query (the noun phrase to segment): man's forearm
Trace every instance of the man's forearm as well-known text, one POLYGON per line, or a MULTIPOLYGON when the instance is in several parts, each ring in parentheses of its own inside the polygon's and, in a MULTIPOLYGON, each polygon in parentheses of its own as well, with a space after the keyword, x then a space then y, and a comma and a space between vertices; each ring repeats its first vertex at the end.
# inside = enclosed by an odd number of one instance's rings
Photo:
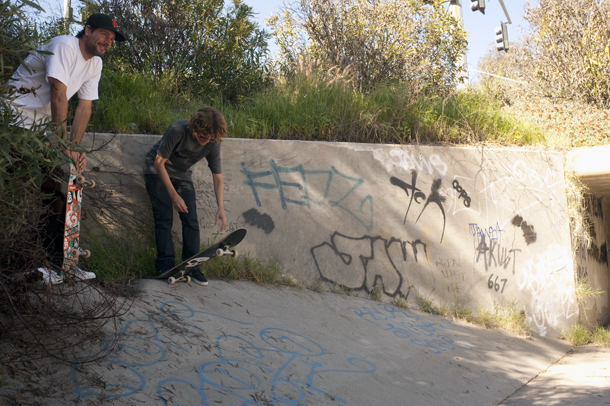
POLYGON ((91 114, 91 109, 90 105, 83 106, 80 103, 75 112, 74 118, 72 126, 70 133, 70 140, 76 143, 76 144, 80 144, 89 121, 91 114))
POLYGON ((56 134, 65 140, 68 141, 67 131, 66 127, 66 123, 68 111, 68 102, 66 98, 59 97, 52 102, 51 104, 52 122, 56 125, 55 130, 56 134))

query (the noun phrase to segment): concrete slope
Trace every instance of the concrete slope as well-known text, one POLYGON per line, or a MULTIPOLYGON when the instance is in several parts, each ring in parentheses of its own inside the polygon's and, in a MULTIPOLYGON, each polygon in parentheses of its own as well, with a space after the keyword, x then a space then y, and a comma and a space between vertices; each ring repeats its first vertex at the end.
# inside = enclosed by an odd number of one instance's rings
POLYGON ((72 369, 73 398, 96 403, 103 399, 111 404, 182 405, 470 405, 497 405, 572 349, 569 345, 554 339, 537 337, 527 340, 418 312, 399 308, 357 297, 289 288, 266 288, 251 283, 211 281, 207 288, 183 283, 171 286, 162 281, 148 280, 142 282, 143 294, 123 321, 120 348, 109 359, 72 369))
POLYGON ((590 345, 576 348, 559 361, 551 366, 500 405, 520 406, 541 405, 549 406, 553 405, 572 405, 587 406, 610 405, 610 348, 590 345))

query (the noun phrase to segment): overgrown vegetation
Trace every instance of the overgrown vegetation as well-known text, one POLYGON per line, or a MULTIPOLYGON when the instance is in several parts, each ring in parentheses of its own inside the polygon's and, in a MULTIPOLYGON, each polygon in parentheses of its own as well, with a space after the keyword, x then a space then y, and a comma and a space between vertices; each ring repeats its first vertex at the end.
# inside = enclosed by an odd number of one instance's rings
POLYGON ((227 256, 219 257, 215 257, 205 263, 203 269, 206 276, 208 277, 229 280, 246 280, 261 284, 270 284, 284 281, 281 270, 280 263, 276 261, 265 263, 256 258, 254 258, 247 254, 241 254, 235 257, 227 256))
POLYGON ((42 224, 48 219, 54 219, 54 212, 48 199, 51 195, 42 191, 43 185, 54 182, 65 183, 69 175, 61 167, 68 161, 62 150, 76 147, 54 132, 54 126, 47 122, 38 123, 29 129, 22 128, 22 118, 11 109, 9 102, 21 92, 36 91, 36 89, 13 89, 9 79, 16 68, 43 37, 30 18, 32 10, 40 10, 36 3, 1 1, 0 8, 0 148, 0 335, 13 344, 27 347, 38 346, 44 354, 69 362, 87 362, 106 355, 106 350, 112 348, 113 340, 111 336, 108 349, 101 349, 94 344, 103 336, 105 327, 116 327, 115 318, 129 307, 130 302, 121 297, 122 292, 109 285, 103 288, 96 281, 78 283, 71 273, 66 274, 63 283, 51 286, 46 284, 37 268, 50 266, 49 255, 43 242, 45 236, 42 224))
POLYGON ((561 338, 569 341, 572 345, 579 346, 591 344, 610 346, 610 329, 597 325, 590 327, 585 326, 582 324, 577 323, 561 333, 561 338))
POLYGON ((90 128, 95 131, 117 133, 162 134, 172 122, 186 117, 203 104, 209 104, 210 100, 203 101, 193 98, 186 92, 180 91, 180 85, 176 79, 168 75, 156 78, 144 73, 131 73, 103 70, 99 88, 100 99, 94 104, 95 108, 90 121, 90 128))
POLYGON ((439 306, 434 305, 433 300, 420 295, 416 295, 415 299, 420 311, 448 318, 456 319, 479 325, 489 329, 494 329, 499 328, 521 337, 529 337, 529 328, 526 319, 525 311, 518 309, 515 303, 504 304, 499 302, 495 304, 493 310, 485 309, 479 309, 477 313, 457 302, 449 304, 444 303, 439 306))
POLYGON ((500 53, 492 49, 479 61, 478 70, 501 76, 510 80, 502 80, 489 76, 482 76, 481 89, 503 102, 503 113, 538 127, 544 131, 549 146, 565 149, 576 147, 609 144, 610 124, 608 116, 610 104, 609 57, 607 46, 610 36, 607 28, 610 17, 610 2, 606 0, 597 1, 579 0, 568 2, 561 0, 543 0, 527 5, 524 18, 530 24, 530 31, 517 42, 511 43, 510 53, 500 53))
POLYGON ((460 59, 466 48, 466 34, 459 22, 447 12, 441 0, 430 0, 427 5, 420 1, 404 1, 394 0, 376 1, 354 0, 297 0, 284 2, 277 13, 269 19, 280 49, 282 72, 290 78, 297 62, 303 58, 316 60, 320 73, 336 68, 342 71, 349 68, 354 74, 356 88, 365 91, 389 82, 409 82, 416 81, 427 90, 438 93, 452 88, 462 75, 460 59))
MULTIPOLYGON (((333 70, 330 75, 318 73, 308 61, 302 61, 293 79, 278 81, 275 86, 248 98, 239 106, 224 104, 220 107, 228 123, 229 136, 236 138, 288 139, 380 143, 423 143, 444 142, 460 144, 485 142, 505 144, 540 145, 544 144, 544 134, 535 127, 510 118, 502 113, 499 101, 476 90, 459 91, 443 96, 422 93, 415 85, 407 83, 381 86, 368 93, 359 92, 355 87, 350 71, 333 70)), ((215 100, 196 99, 180 91, 177 84, 169 79, 157 81, 145 75, 109 72, 104 74, 100 87, 101 100, 96 103, 96 111, 92 119, 92 130, 101 132, 142 133, 162 134, 170 123, 189 114, 200 104, 218 104, 215 100)))
POLYGON ((242 1, 234 0, 227 4, 223 1, 213 0, 171 0, 160 2, 152 0, 100 0, 95 3, 99 10, 115 17, 119 26, 126 36, 125 43, 114 46, 105 57, 108 67, 115 72, 132 72, 149 76, 157 80, 171 78, 186 93, 200 95, 217 95, 229 103, 238 103, 245 96, 263 88, 269 83, 264 59, 268 51, 267 44, 269 35, 254 22, 252 8, 242 1))
POLYGON ((141 233, 113 232, 103 227, 98 227, 95 232, 87 233, 82 244, 96 254, 82 260, 82 266, 90 272, 94 272, 99 280, 125 282, 137 278, 151 278, 155 276, 155 267, 156 249, 152 234, 141 233))
POLYGON ((610 33, 607 28, 610 24, 610 2, 603 0, 598 1, 582 0, 567 1, 557 0, 541 0, 535 5, 529 5, 525 11, 524 18, 530 25, 535 35, 528 36, 524 42, 522 65, 527 73, 533 74, 540 89, 551 95, 581 100, 588 103, 610 107, 610 55, 607 50, 610 39, 610 33))

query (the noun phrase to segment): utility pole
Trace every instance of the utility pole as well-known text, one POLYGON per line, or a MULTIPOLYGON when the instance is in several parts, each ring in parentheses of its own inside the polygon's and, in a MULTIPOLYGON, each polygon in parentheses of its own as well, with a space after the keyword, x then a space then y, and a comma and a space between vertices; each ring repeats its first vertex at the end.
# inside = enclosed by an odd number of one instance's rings
MULTIPOLYGON (((460 24, 461 28, 464 29, 463 15, 462 4, 462 0, 450 0, 449 11, 460 24)), ((460 63, 463 68, 465 77, 463 77, 466 82, 465 86, 467 86, 469 78, 468 72, 467 57, 465 52, 461 57, 460 63)))
POLYGON ((510 24, 512 24, 512 22, 505 6, 503 0, 499 0, 499 2, 502 8, 507 19, 507 23, 510 24))
POLYGON ((63 15, 64 23, 64 34, 67 34, 66 35, 70 33, 70 21, 72 16, 71 1, 72 0, 64 0, 64 11, 63 15))

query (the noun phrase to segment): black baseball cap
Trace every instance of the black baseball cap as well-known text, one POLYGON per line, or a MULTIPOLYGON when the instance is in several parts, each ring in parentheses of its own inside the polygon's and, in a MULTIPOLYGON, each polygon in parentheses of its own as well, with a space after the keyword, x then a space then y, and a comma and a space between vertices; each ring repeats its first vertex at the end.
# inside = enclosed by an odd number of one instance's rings
POLYGON ((116 34, 115 40, 120 42, 125 41, 124 35, 120 33, 117 29, 117 24, 115 20, 109 16, 101 13, 97 13, 91 15, 87 20, 85 24, 94 27, 106 29, 112 31, 116 34))

